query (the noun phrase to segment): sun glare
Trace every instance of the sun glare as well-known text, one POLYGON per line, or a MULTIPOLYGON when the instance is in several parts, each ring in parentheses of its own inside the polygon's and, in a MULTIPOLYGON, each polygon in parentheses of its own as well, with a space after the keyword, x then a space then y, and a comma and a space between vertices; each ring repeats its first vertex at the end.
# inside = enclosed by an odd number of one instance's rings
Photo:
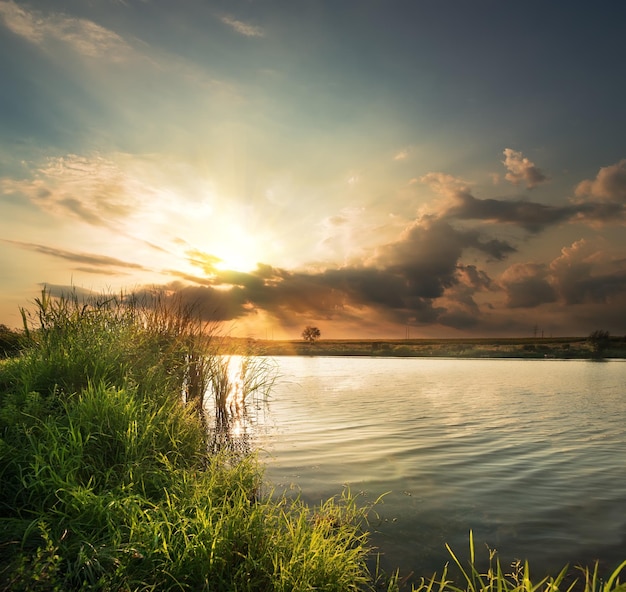
POLYGON ((235 249, 229 249, 224 252, 216 255, 221 260, 214 266, 221 271, 228 271, 249 272, 257 268, 257 262, 254 253, 240 252, 235 249))
POLYGON ((220 259, 215 265, 217 269, 224 271, 229 270, 243 272, 249 272, 257 268, 257 263, 261 261, 263 254, 260 249, 259 242, 255 236, 248 232, 240 225, 232 224, 228 226, 227 232, 222 233, 221 241, 209 251, 220 259))

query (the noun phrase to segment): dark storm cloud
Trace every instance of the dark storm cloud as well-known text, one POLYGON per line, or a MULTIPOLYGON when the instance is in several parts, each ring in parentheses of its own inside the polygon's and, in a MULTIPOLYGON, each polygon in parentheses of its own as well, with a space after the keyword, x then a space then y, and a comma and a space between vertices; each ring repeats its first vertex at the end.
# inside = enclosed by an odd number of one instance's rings
MULTIPOLYGON (((576 186, 574 198, 561 205, 556 206, 548 205, 526 199, 499 199, 493 198, 481 199, 472 194, 467 183, 453 177, 440 173, 429 173, 421 177, 421 181, 431 186, 434 191, 447 198, 435 208, 435 216, 445 220, 470 220, 491 223, 497 223, 517 226, 531 233, 538 233, 550 227, 570 222, 580 222, 592 224, 607 223, 622 223, 626 217, 626 159, 616 164, 600 169, 595 179, 583 181, 576 186)), ((509 166, 518 171, 519 179, 535 179, 535 184, 539 180, 533 164, 522 158, 518 152, 516 158, 508 158, 509 166), (512 162, 518 163, 514 168, 512 162)))
POLYGON ((3 242, 15 245, 25 249, 62 259, 98 267, 110 267, 127 268, 137 270, 146 270, 144 266, 134 263, 107 256, 86 253, 74 252, 33 243, 2 239, 3 242))
MULTIPOLYGON (((543 306, 615 304, 615 300, 626 295, 626 263, 612 262, 599 251, 589 253, 590 247, 582 241, 562 250, 561 255, 549 264, 515 263, 496 280, 478 266, 464 263, 464 258, 471 254, 487 260, 503 261, 517 250, 512 244, 494 237, 494 223, 515 225, 534 234, 556 225, 574 221, 617 220, 624 208, 626 183, 624 173, 626 160, 598 172, 596 179, 581 183, 576 190, 577 200, 561 206, 551 206, 527 200, 479 199, 472 194, 466 184, 449 176, 432 173, 427 179, 446 199, 434 213, 420 217, 409 224, 396 240, 380 246, 363 262, 333 268, 293 271, 262 265, 248 273, 218 269, 219 259, 197 250, 187 252, 189 261, 204 272, 204 278, 177 272, 170 273, 196 285, 182 293, 187 300, 197 299, 206 316, 218 320, 236 320, 262 311, 292 327, 300 319, 337 320, 374 318, 396 323, 435 323, 461 330, 472 329, 491 315, 494 326, 504 327, 505 318, 492 316, 497 313, 492 296, 500 292, 505 309, 536 309, 543 306), (462 225, 469 220, 483 223, 470 228, 462 225)), ((531 183, 534 164, 521 162, 520 166, 531 183)))
POLYGON ((506 306, 510 308, 532 308, 542 304, 556 301, 557 297, 556 292, 548 280, 549 270, 545 264, 517 264, 508 268, 501 278, 501 284, 506 294, 506 306))
POLYGON ((75 286, 69 285, 48 284, 42 283, 38 285, 47 292, 50 296, 58 298, 63 297, 75 297, 86 301, 99 295, 90 290, 75 286))
POLYGON ((534 234, 548 227, 570 219, 579 213, 581 208, 572 206, 555 207, 525 200, 518 200, 478 199, 466 191, 455 194, 455 202, 445 213, 446 217, 468 220, 479 220, 517 225, 534 234))
POLYGON ((556 303, 564 306, 581 305, 609 304, 619 301, 626 301, 626 263, 623 259, 613 260, 600 250, 595 249, 585 241, 578 241, 570 247, 563 249, 561 255, 548 265, 532 263, 516 264, 508 268, 500 277, 500 284, 506 295, 506 305, 510 308, 533 308, 549 303, 556 303))
POLYGON ((464 284, 471 287, 475 290, 479 290, 483 289, 486 290, 491 288, 492 284, 492 280, 484 271, 480 270, 474 265, 459 265, 458 268, 459 276, 464 284))
POLYGON ((462 265, 457 266, 456 283, 444 293, 443 297, 438 299, 438 322, 442 325, 461 330, 467 330, 476 327, 483 316, 479 306, 474 299, 478 292, 490 292, 498 288, 487 274, 473 265, 462 265))
POLYGON ((148 305, 152 302, 160 302, 164 299, 166 303, 171 302, 191 311, 205 321, 230 321, 241 317, 248 313, 245 309, 247 298, 243 290, 236 287, 229 290, 222 290, 207 286, 191 285, 176 281, 159 287, 146 287, 132 292, 131 296, 148 305))
POLYGON ((219 320, 237 319, 261 309, 276 318, 307 317, 322 319, 344 318, 353 315, 373 315, 400 323, 412 322, 423 323, 438 321, 455 325, 470 325, 469 314, 478 314, 478 308, 471 298, 476 291, 490 289, 491 279, 475 266, 460 266, 459 261, 465 251, 472 250, 492 258, 501 259, 515 250, 508 243, 486 238, 476 231, 456 229, 443 219, 425 218, 410 226, 396 241, 380 247, 368 262, 335 268, 295 272, 264 265, 249 273, 217 270, 202 254, 195 252, 194 257, 208 274, 202 279, 178 272, 169 272, 197 285, 195 291, 184 291, 185 298, 195 297, 199 299, 198 306, 206 311, 217 311, 219 320), (455 290, 448 302, 457 301, 451 311, 433 303, 454 286, 455 290))
POLYGON ((576 259, 573 248, 551 263, 552 281, 561 300, 568 305, 588 303, 607 303, 611 300, 618 297, 626 299, 626 264, 615 264, 608 266, 599 266, 592 258, 582 259, 576 259))
POLYGON ((557 284, 557 288, 561 297, 566 304, 596 303, 604 304, 608 303, 615 298, 620 298, 626 301, 626 271, 618 274, 607 274, 573 277, 560 278, 557 284))

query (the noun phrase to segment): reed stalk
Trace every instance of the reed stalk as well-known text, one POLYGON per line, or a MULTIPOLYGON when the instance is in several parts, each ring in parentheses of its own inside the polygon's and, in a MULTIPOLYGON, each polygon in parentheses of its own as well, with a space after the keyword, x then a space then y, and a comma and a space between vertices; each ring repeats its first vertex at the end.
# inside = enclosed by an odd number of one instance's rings
POLYGON ((219 340, 194 312, 169 295, 152 294, 141 299, 119 294, 83 301, 74 294, 55 299, 45 290, 35 303, 35 311, 23 310, 25 347, 20 356, 4 361, 0 368, 0 590, 165 590, 214 591, 361 590, 371 585, 365 559, 369 551, 361 519, 365 513, 348 493, 312 509, 299 501, 273 495, 265 486, 255 454, 233 455, 231 451, 212 448, 207 423, 207 408, 220 409, 228 424, 255 396, 264 397, 272 379, 262 374, 262 359, 241 357, 235 374, 219 351, 219 340), (204 400, 213 385, 220 389, 214 399, 204 400), (233 396, 233 380, 240 385, 233 396))

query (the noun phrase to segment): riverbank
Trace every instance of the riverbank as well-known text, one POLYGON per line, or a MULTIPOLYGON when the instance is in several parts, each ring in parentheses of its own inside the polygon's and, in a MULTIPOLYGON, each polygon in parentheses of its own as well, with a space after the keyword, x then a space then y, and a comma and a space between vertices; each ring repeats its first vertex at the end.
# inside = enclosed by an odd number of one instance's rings
MULTIPOLYGON (((310 343, 300 340, 254 340, 254 345, 257 350, 271 356, 297 355, 302 356, 366 356, 476 358, 518 358, 539 359, 544 358, 567 359, 597 359, 626 358, 626 338, 611 337, 601 351, 597 350, 587 337, 559 337, 557 338, 501 338, 417 339, 395 340, 329 340, 323 339, 310 343)), ((240 348, 242 340, 234 339, 230 341, 232 348, 240 348)))
POLYGON ((228 371, 215 341, 182 311, 165 308, 158 301, 145 308, 107 298, 86 306, 76 300, 53 300, 44 292, 29 320, 21 353, 0 364, 0 590, 202 591, 372 590, 375 583, 366 566, 369 549, 364 524, 366 513, 347 492, 314 507, 272 494, 254 454, 237 454, 228 448, 216 449, 216 425, 226 437, 230 419, 223 395, 228 394, 228 371), (206 391, 212 393, 210 410, 222 420, 211 424, 199 405, 206 391))
MULTIPOLYGON (((157 298, 142 305, 108 296, 86 303, 74 298, 53 299, 44 291, 33 312, 24 312, 26 326, 19 354, 0 363, 0 591, 100 590, 105 591, 190 590, 280 592, 314 590, 367 592, 402 589, 397 577, 380 577, 367 566, 376 563, 375 551, 369 547, 368 514, 372 508, 345 490, 313 507, 298 499, 274 494, 253 452, 241 453, 228 447, 230 432, 236 428, 236 413, 245 413, 246 395, 271 384, 258 363, 243 364, 238 378, 231 376, 226 353, 267 354, 267 344, 217 339, 187 311, 157 298), (242 398, 232 401, 233 380, 238 381, 242 398)), ((479 575, 470 563, 458 589, 446 580, 445 568, 439 579, 429 575, 412 589, 418 592, 496 589, 506 592, 532 592, 541 587, 557 592, 564 579, 562 574, 533 585, 527 575, 505 575, 496 559, 488 577, 479 575)), ((388 342, 321 342, 313 344, 287 342, 289 355, 364 355, 368 346, 372 355, 399 355, 394 349, 416 344, 388 342)), ((593 572, 586 572, 585 592, 608 592, 617 586, 617 572, 605 586, 593 572)))

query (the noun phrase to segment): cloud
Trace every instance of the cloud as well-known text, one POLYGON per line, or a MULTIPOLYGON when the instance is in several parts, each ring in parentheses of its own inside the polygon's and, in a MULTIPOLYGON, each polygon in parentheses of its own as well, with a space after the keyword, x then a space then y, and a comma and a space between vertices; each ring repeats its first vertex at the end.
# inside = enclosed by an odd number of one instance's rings
POLYGON ((576 213, 576 220, 594 225, 613 223, 623 224, 626 219, 626 158, 613 165, 601 168, 594 179, 581 181, 575 188, 575 196, 572 200, 576 213))
POLYGON ((549 178, 532 162, 523 156, 521 152, 506 148, 503 152, 505 156, 504 165, 508 171, 504 178, 516 185, 521 184, 525 184, 527 188, 531 189, 544 182, 549 178))
POLYGON ((40 283, 41 288, 46 290, 52 297, 61 297, 74 296, 77 298, 84 300, 88 300, 92 298, 100 296, 100 294, 88 289, 71 285, 65 285, 40 283))
POLYGON ((455 201, 444 214, 448 217, 467 220, 471 219, 517 225, 530 232, 538 232, 549 226, 567 221, 579 213, 579 209, 571 206, 565 206, 557 207, 524 200, 514 200, 480 199, 476 198, 468 192, 458 192, 455 197, 455 201))
POLYGON ((538 263, 515 264, 505 270, 499 279, 499 283, 506 295, 506 306, 510 308, 535 308, 548 303, 555 303, 560 306, 587 305, 608 305, 626 301, 626 259, 611 257, 605 250, 589 241, 582 239, 562 249, 560 255, 548 264, 538 263))
POLYGON ((91 58, 104 58, 108 61, 119 62, 124 61, 134 54, 132 47, 118 34, 87 19, 70 17, 60 13, 44 13, 34 10, 27 9, 17 4, 12 0, 1 0, 0 5, 0 16, 4 22, 5 26, 15 34, 38 46, 44 47, 50 41, 59 41, 65 44, 80 55, 91 58))
POLYGON ((456 274, 457 282, 445 292, 443 296, 435 301, 439 312, 438 320, 440 324, 457 329, 464 330, 476 327, 483 317, 483 313, 474 298, 477 292, 487 292, 492 290, 493 283, 490 277, 483 271, 479 269, 474 265, 464 265, 458 264, 456 274))
POLYGON ((561 250, 561 255, 550 263, 550 270, 553 277, 553 282, 562 302, 569 305, 587 303, 594 303, 607 304, 615 299, 626 301, 626 260, 613 258, 607 253, 589 241, 582 239, 561 250))
MULTIPOLYGON (((471 298, 475 292, 491 290, 491 279, 474 265, 462 265, 458 262, 466 251, 471 250, 488 257, 501 258, 515 250, 507 244, 483 237, 478 232, 455 229, 445 221, 432 218, 425 218, 414 222, 394 241, 381 246, 364 262, 310 271, 290 271, 265 265, 247 273, 215 269, 214 258, 197 251, 187 253, 208 276, 199 278, 177 272, 171 273, 206 290, 195 290, 194 295, 207 299, 206 309, 214 310, 218 297, 222 307, 219 320, 233 320, 261 313, 291 323, 298 318, 335 320, 365 317, 400 323, 427 323, 438 322, 460 327, 460 313, 478 315, 478 307, 471 298), (446 307, 440 306, 436 299, 445 298, 446 307), (234 301, 227 305, 231 295, 234 301)), ((469 317, 462 323, 469 324, 469 317)))
POLYGON ((214 277, 217 272, 217 266, 222 260, 217 256, 205 253, 197 249, 190 249, 185 252, 189 262, 196 267, 200 267, 206 276, 214 277))
MULTIPOLYGON (((430 173, 420 178, 439 194, 429 211, 408 222, 394 239, 385 241, 372 231, 370 239, 381 242, 360 259, 346 256, 344 262, 292 271, 264 264, 248 272, 223 269, 224 262, 211 253, 204 238, 217 201, 200 210, 201 202, 186 203, 178 193, 158 186, 158 176, 148 185, 139 180, 148 167, 121 161, 121 166, 101 157, 83 158, 71 155, 47 161, 28 182, 3 180, 4 191, 24 191, 34 204, 61 215, 70 215, 89 223, 119 229, 123 224, 149 227, 153 209, 167 220, 157 229, 168 229, 182 212, 195 222, 202 211, 202 234, 172 241, 188 268, 174 270, 170 259, 164 266, 171 282, 162 287, 167 291, 180 290, 189 303, 201 305, 206 320, 246 322, 261 318, 287 326, 326 321, 341 326, 375 321, 383 325, 434 325, 459 330, 496 327, 502 331, 521 330, 523 315, 534 315, 530 327, 544 315, 558 315, 561 307, 574 306, 581 316, 592 306, 618 311, 626 299, 626 260, 609 254, 602 245, 580 240, 567 247, 551 263, 515 262, 498 277, 487 272, 485 266, 490 260, 505 261, 517 248, 499 235, 494 223, 513 225, 533 233, 554 225, 599 215, 606 207, 621 208, 623 161, 600 171, 596 179, 578 185, 577 200, 553 207, 528 200, 479 199, 473 195, 469 182, 441 173, 430 173)), ((89 269, 144 269, 136 264, 80 252, 63 251, 34 243, 13 243, 20 247, 78 263, 89 269)), ((323 220, 336 256, 343 237, 351 237, 362 211, 355 207, 336 211, 323 220)))
POLYGON ((112 162, 99 156, 87 157, 70 154, 63 157, 48 158, 42 166, 35 168, 30 179, 17 180, 8 178, 0 179, 0 190, 6 194, 22 194, 34 204, 41 209, 62 217, 69 215, 82 220, 91 225, 113 227, 136 211, 142 196, 149 192, 149 188, 143 186, 112 162))
POLYGON ((401 275, 408 288, 416 297, 435 298, 442 295, 444 289, 455 282, 458 261, 466 250, 471 249, 482 253, 493 259, 500 260, 515 252, 515 248, 507 243, 493 239, 483 239, 478 231, 456 229, 445 220, 430 218, 424 218, 410 226, 405 230, 398 240, 379 248, 373 263, 375 267, 390 270, 401 275))
POLYGON ((428 185, 437 193, 445 197, 454 197, 458 194, 468 192, 470 191, 470 183, 451 175, 439 172, 429 172, 420 178, 421 182, 428 185))
MULTIPOLYGON (((453 176, 437 172, 428 173, 420 178, 421 182, 426 184, 445 199, 437 202, 430 210, 437 217, 448 220, 470 220, 515 225, 531 233, 538 233, 549 227, 570 222, 581 222, 596 226, 605 223, 623 223, 626 218, 626 159, 618 163, 601 169, 595 179, 582 181, 575 189, 575 198, 556 206, 543 204, 525 199, 481 199, 474 196, 469 183, 453 176)), ((540 176, 537 172, 536 167, 519 153, 506 149, 507 158, 519 181, 526 179, 529 187, 539 181, 540 176), (517 168, 513 167, 512 162, 518 163, 517 168)))
POLYGON ((22 248, 54 257, 78 263, 99 267, 111 267, 124 268, 138 270, 146 270, 144 266, 134 263, 107 256, 80 252, 75 252, 46 246, 41 244, 17 241, 14 240, 0 239, 5 243, 14 245, 22 248))
POLYGON ((590 198, 599 202, 626 205, 626 158, 613 165, 601 168, 595 179, 582 181, 576 188, 575 195, 579 198, 590 198))
POLYGON ((257 26, 249 24, 237 19, 230 15, 224 15, 220 17, 221 22, 222 22, 230 27, 235 31, 240 34, 247 37, 264 37, 265 33, 263 29, 257 26))
POLYGON ((153 286, 132 292, 130 296, 138 298, 140 302, 150 303, 154 300, 156 291, 165 298, 165 304, 170 301, 188 308, 198 314, 203 321, 216 322, 230 321, 244 316, 250 311, 246 311, 246 297, 243 290, 236 288, 226 291, 207 286, 190 285, 182 282, 174 281, 157 289, 153 286))
POLYGON ((410 149, 406 148, 399 150, 394 156, 393 159, 397 161, 403 161, 409 158, 410 153, 410 149))
POLYGON ((555 291, 549 280, 549 269, 545 264, 527 263, 520 263, 510 267, 501 275, 500 282, 506 294, 506 307, 511 308, 533 308, 542 304, 555 302, 557 298, 555 291))
POLYGON ((437 216, 443 219, 474 220, 512 224, 519 226, 530 232, 538 232, 551 225, 566 221, 579 213, 579 209, 571 205, 558 207, 544 205, 539 203, 526 200, 488 199, 479 199, 472 194, 469 183, 455 177, 441 173, 429 173, 421 177, 421 181, 427 184, 436 192, 447 199, 437 204, 435 211, 437 216))

